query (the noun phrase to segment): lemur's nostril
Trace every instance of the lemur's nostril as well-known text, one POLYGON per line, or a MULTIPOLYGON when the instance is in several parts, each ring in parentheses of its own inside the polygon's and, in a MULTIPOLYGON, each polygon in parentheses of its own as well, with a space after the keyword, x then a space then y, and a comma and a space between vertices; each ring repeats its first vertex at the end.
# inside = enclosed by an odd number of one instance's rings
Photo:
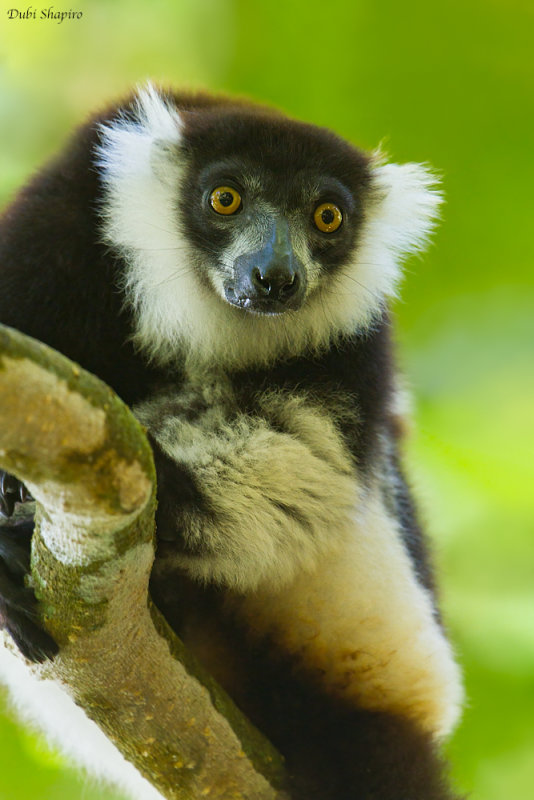
POLYGON ((264 289, 267 294, 271 291, 271 286, 270 282, 261 272, 259 268, 255 267, 252 271, 252 276, 253 284, 258 288, 264 289))
POLYGON ((279 291, 280 296, 286 298, 290 296, 295 292, 298 287, 298 276, 295 272, 291 279, 282 286, 279 291))

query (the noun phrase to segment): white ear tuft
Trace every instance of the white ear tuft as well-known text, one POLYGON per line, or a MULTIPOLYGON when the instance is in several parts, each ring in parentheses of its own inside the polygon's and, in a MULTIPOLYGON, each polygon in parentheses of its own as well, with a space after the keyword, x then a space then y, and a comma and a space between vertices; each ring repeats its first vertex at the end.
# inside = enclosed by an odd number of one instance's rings
POLYGON ((442 199, 437 187, 437 178, 428 167, 418 164, 384 164, 380 153, 376 153, 371 166, 372 174, 371 194, 353 260, 338 275, 329 313, 339 320, 341 328, 349 331, 367 326, 381 313, 388 298, 395 297, 402 272, 401 265, 404 258, 423 249, 437 221, 439 207, 442 199))
MULTIPOLYGON (((97 152, 97 163, 101 167, 104 180, 109 189, 110 199, 115 200, 122 191, 133 189, 136 183, 147 178, 155 172, 159 175, 162 171, 161 167, 156 168, 153 162, 158 160, 163 148, 169 154, 170 146, 180 142, 182 122, 177 109, 172 107, 156 90, 150 83, 142 89, 138 90, 134 111, 134 120, 120 114, 114 121, 101 126, 101 143, 97 152)), ((169 167, 172 162, 168 155, 169 167)))
POLYGON ((129 298, 134 307, 149 301, 151 285, 164 284, 177 268, 176 260, 183 248, 177 240, 177 222, 174 210, 181 167, 179 149, 182 124, 178 110, 149 84, 139 91, 133 109, 133 115, 120 114, 101 128, 101 143, 97 152, 97 160, 105 187, 104 201, 101 205, 102 233, 106 242, 125 255, 127 268, 123 276, 124 286, 131 287, 129 298), (168 258, 159 271, 146 263, 150 253, 167 252, 168 258))
POLYGON ((136 111, 140 125, 155 139, 170 142, 176 141, 178 133, 183 125, 178 112, 158 92, 152 83, 148 82, 145 86, 137 89, 137 98, 136 111))
POLYGON ((376 203, 370 213, 370 221, 374 229, 374 233, 396 258, 402 259, 412 253, 420 251, 425 247, 438 219, 442 196, 437 187, 438 179, 428 166, 414 163, 400 164, 380 164, 373 169, 373 180, 376 193, 376 203))

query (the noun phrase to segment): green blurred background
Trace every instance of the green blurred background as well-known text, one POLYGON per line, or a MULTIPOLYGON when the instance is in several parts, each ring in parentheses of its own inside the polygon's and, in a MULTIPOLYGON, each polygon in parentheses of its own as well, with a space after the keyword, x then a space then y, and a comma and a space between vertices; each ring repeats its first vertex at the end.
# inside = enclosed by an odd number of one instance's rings
MULTIPOLYGON (((427 160, 442 173, 446 199, 443 223, 427 256, 408 263, 402 301, 396 305, 399 358, 414 392, 415 431, 406 449, 412 477, 436 545, 445 614, 464 670, 469 701, 463 721, 449 747, 455 781, 476 800, 530 800, 534 795, 534 549, 533 545, 534 473, 534 391, 533 170, 534 6, 529 0, 450 0, 444 3, 355 0, 284 0, 93 0, 72 5, 84 13, 81 21, 7 20, 12 1, 2 0, 0 35, 0 200, 4 203, 39 163, 59 147, 71 127, 99 104, 148 76, 171 84, 241 93, 280 107, 293 116, 331 127, 367 149, 382 141, 394 160, 427 160)), ((106 799, 119 797, 76 775, 31 736, 15 725, 5 707, 0 722, 0 800, 106 799)))

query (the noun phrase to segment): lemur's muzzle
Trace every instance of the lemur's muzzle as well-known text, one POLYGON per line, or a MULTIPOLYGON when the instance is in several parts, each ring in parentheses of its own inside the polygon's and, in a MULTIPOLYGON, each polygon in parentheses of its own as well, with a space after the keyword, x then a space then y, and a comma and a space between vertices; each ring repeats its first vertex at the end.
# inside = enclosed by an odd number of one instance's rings
POLYGON ((259 251, 243 254, 237 257, 234 263, 234 276, 225 283, 225 293, 227 301, 241 308, 258 313, 277 314, 300 308, 305 295, 306 279, 304 267, 294 253, 291 243, 288 223, 285 218, 281 217, 275 220, 265 243, 259 251))

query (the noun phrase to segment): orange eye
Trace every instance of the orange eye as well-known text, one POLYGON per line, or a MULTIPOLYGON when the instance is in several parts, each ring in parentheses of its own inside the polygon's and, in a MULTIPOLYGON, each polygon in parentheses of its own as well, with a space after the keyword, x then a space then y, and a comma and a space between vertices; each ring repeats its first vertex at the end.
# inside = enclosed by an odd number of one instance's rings
POLYGON ((215 211, 219 214, 226 215, 234 214, 241 206, 241 196, 236 190, 231 187, 225 186, 221 186, 213 190, 210 196, 210 204, 215 211))
POLYGON ((314 221, 317 228, 322 232, 329 233, 336 231, 341 225, 343 218, 341 211, 334 203, 323 203, 316 208, 314 212, 314 221))

